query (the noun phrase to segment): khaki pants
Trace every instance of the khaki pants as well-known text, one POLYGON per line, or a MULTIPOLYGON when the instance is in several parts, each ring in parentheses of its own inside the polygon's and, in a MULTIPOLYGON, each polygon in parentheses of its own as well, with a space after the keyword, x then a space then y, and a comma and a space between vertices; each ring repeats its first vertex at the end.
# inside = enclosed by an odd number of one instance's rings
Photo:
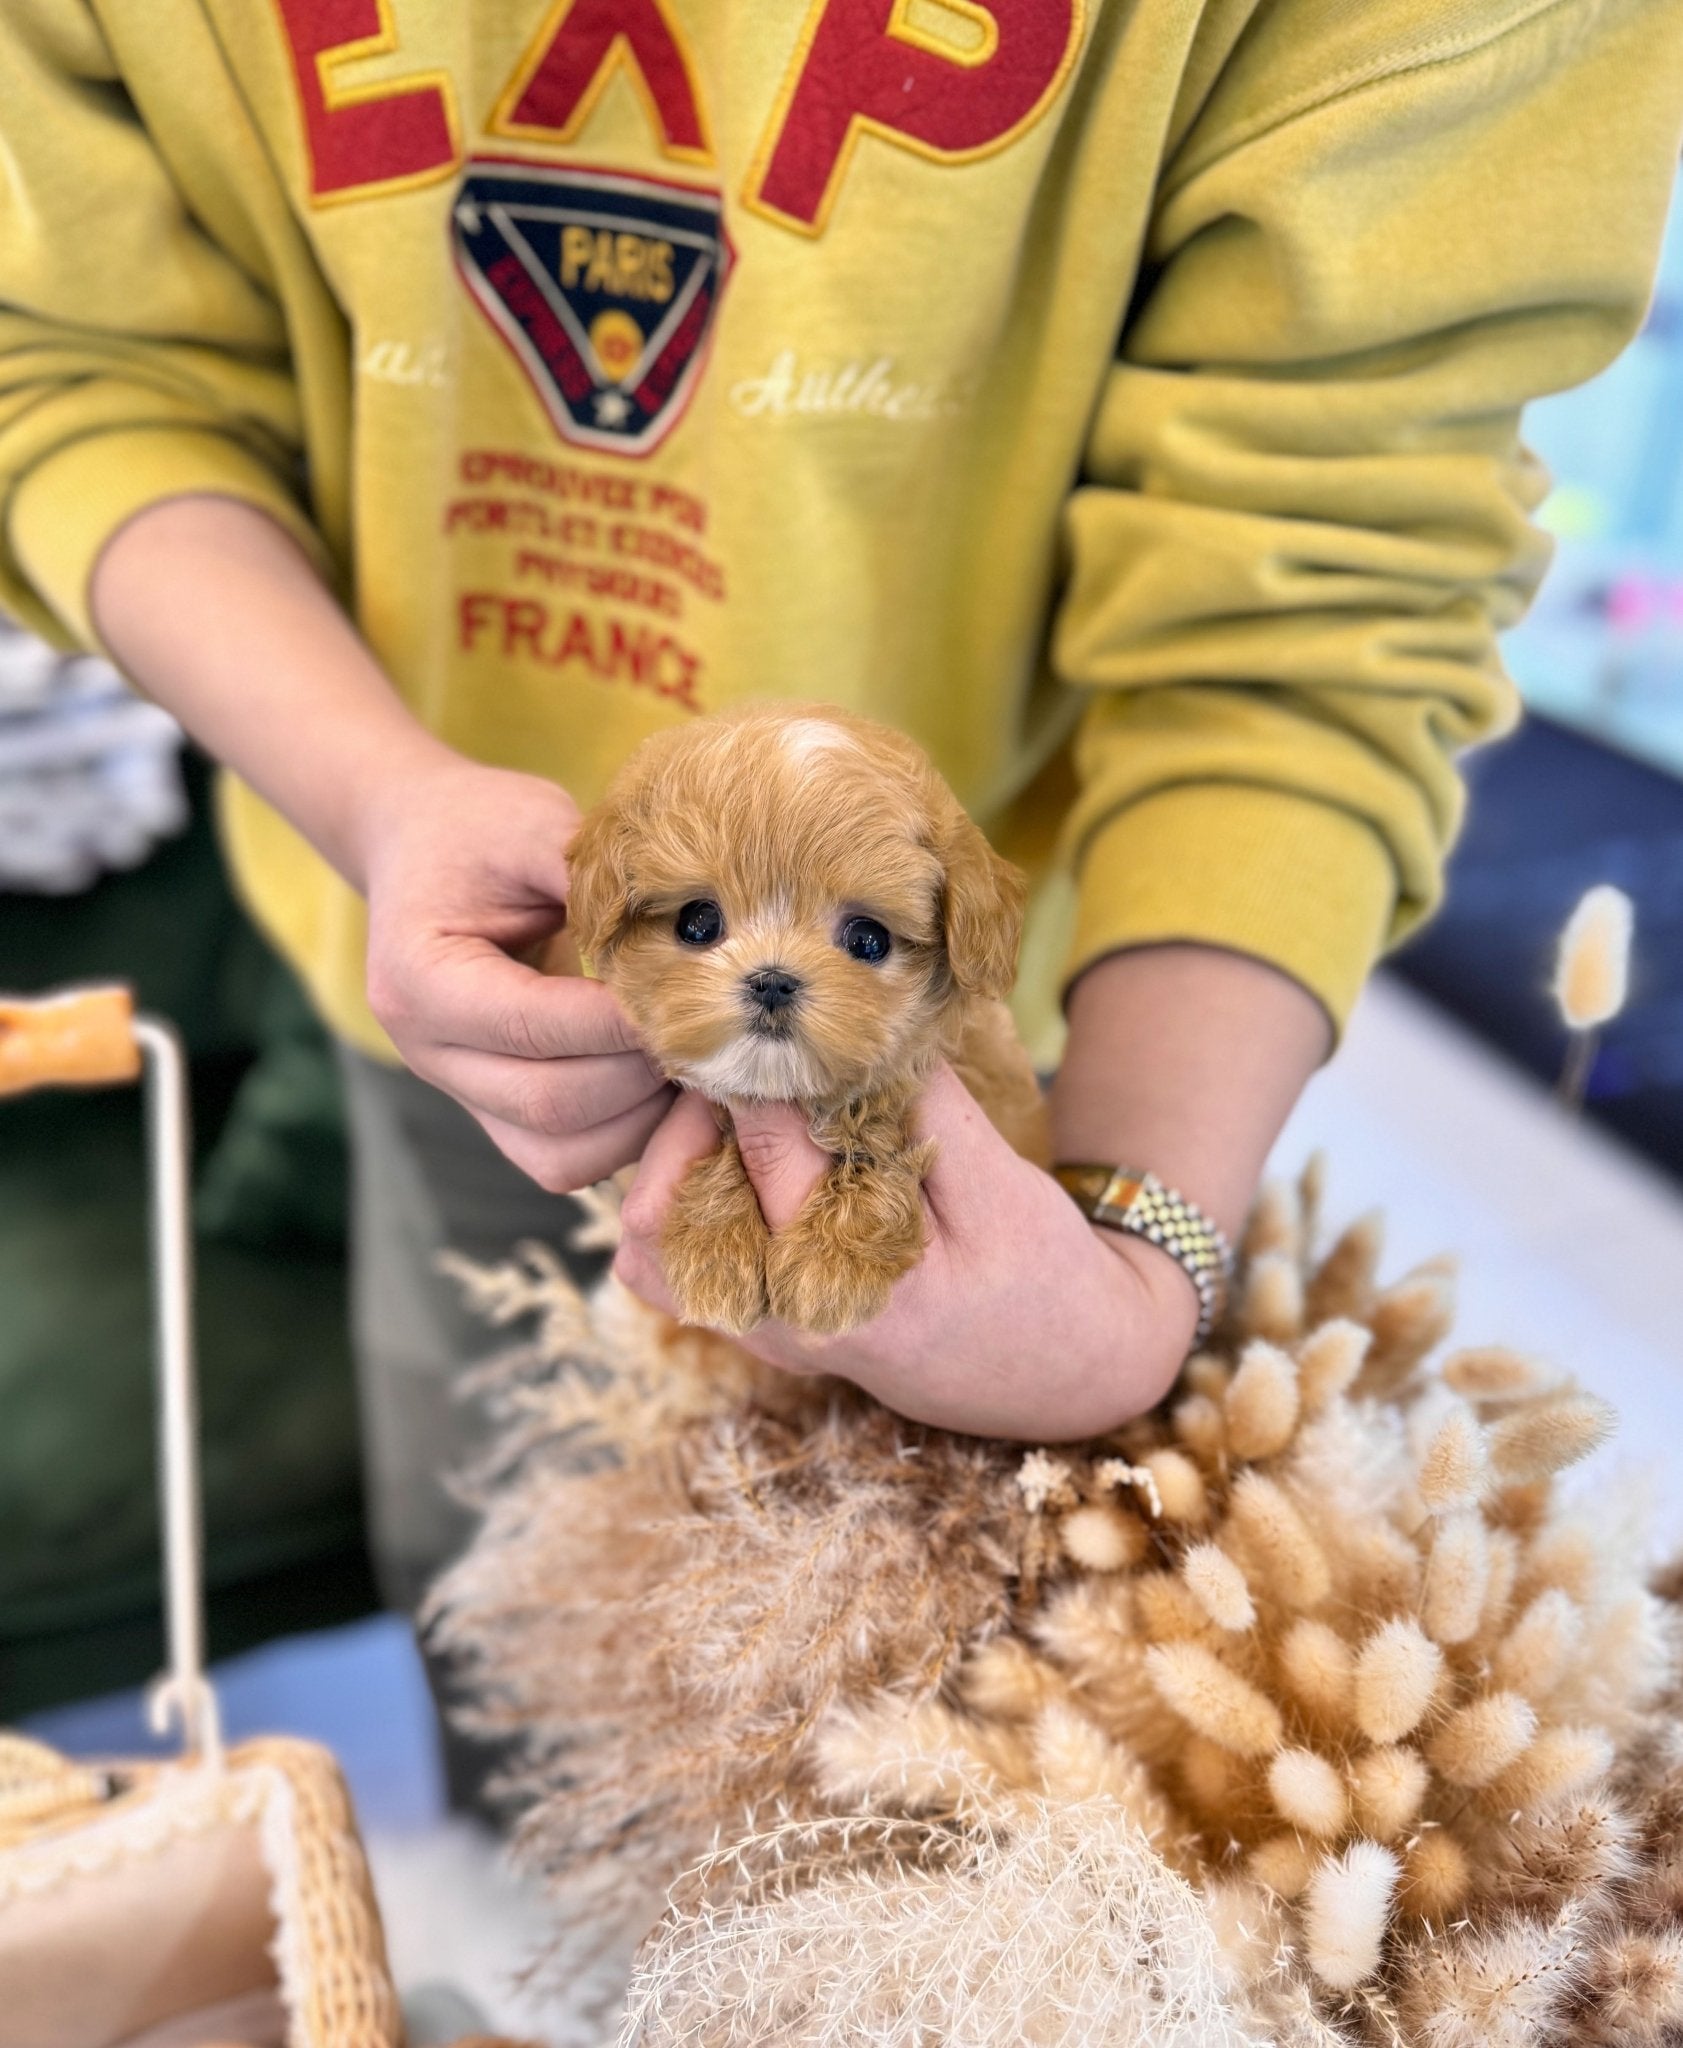
MULTIPOLYGON (((458 1398, 464 1372, 510 1340, 464 1308, 455 1283, 436 1272, 435 1256, 447 1248, 484 1263, 505 1259, 520 1240, 533 1237, 561 1250, 578 1211, 569 1198, 547 1194, 505 1160, 461 1106, 411 1075, 340 1047, 351 1157, 351 1302, 370 1538, 377 1581, 387 1605, 412 1614, 435 1576, 465 1548, 474 1518, 451 1494, 448 1481, 485 1445, 488 1423, 478 1404, 458 1398)), ((452 1806, 487 1810, 486 1781, 498 1765, 495 1751, 453 1733, 446 1717, 450 1693, 448 1673, 428 1657, 427 1675, 440 1708, 445 1776, 452 1806)), ((604 1254, 567 1261, 581 1279, 602 1270, 604 1254)))
MULTIPOLYGON (((504 1259, 522 1238, 536 1238, 560 1249, 578 1213, 570 1199, 545 1193, 507 1162, 460 1105, 408 1074, 341 1047, 351 1154, 351 1298, 370 1530, 377 1577, 387 1604, 412 1613, 436 1573, 462 1551, 473 1519, 448 1491, 448 1481, 484 1444, 486 1424, 476 1405, 457 1398, 462 1372, 509 1341, 463 1307, 455 1284, 435 1271, 435 1256, 445 1248, 486 1263, 504 1259)), ((596 1253, 572 1263, 579 1274, 598 1272, 606 1260, 596 1253)))

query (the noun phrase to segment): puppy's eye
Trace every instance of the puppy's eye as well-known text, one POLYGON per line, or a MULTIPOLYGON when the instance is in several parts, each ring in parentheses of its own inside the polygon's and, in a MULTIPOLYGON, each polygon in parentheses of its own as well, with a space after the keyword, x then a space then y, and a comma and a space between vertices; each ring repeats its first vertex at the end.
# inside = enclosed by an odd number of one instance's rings
POLYGON ((861 916, 848 918, 839 935, 839 945, 853 958, 869 964, 878 964, 888 956, 892 942, 889 930, 876 920, 861 916))
POLYGON ((679 910, 675 923, 675 935, 681 943, 697 948, 713 945, 723 934, 724 927, 722 914, 718 905, 710 899, 699 899, 686 904, 679 910))

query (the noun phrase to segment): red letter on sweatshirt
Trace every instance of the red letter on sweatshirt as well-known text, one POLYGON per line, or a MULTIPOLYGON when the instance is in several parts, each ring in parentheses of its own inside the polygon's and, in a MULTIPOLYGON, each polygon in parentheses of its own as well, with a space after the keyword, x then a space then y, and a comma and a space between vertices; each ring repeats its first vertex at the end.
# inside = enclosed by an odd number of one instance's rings
POLYGON ((425 182, 450 170, 459 159, 449 78, 435 71, 370 87, 340 87, 333 76, 342 64, 395 51, 398 42, 388 0, 277 0, 281 22, 289 43, 304 117, 313 197, 323 201, 364 195, 371 190, 425 182))
POLYGON ((558 0, 489 124, 497 132, 551 143, 571 141, 583 128, 616 69, 624 65, 668 156, 696 162, 711 162, 710 146, 691 67, 679 30, 664 0, 558 0))
POLYGON ((754 209, 807 233, 820 233, 860 130, 938 161, 965 162, 1003 148, 1044 112, 1074 58, 1082 22, 1079 0, 843 0, 817 0, 746 197, 754 209), (943 16, 963 37, 932 32, 943 16))

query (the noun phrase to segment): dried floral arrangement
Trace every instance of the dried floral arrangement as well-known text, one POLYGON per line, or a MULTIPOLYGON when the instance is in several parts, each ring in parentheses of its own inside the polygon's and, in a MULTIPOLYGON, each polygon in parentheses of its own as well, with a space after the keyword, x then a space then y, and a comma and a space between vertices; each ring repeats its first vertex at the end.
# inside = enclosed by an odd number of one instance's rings
MULTIPOLYGON (((1608 1433, 1607 1408, 1537 1361, 1500 1348, 1436 1354, 1451 1325, 1453 1272, 1436 1262, 1382 1287, 1378 1223, 1364 1219, 1318 1252, 1319 1173, 1267 1191, 1252 1217, 1229 1321, 1162 1409, 1101 1443, 1028 1452, 909 1425, 838 1383, 783 1379, 719 1340, 673 1328, 608 1281, 582 1295, 543 1249, 459 1277, 487 1316, 536 1333, 484 1373, 507 1424, 499 1454, 476 1478, 483 1531, 435 1597, 435 1631, 460 1661, 479 1727, 518 1739, 523 1856, 555 1883, 567 1919, 637 1947, 620 2029, 624 2043, 934 2043, 1393 2044, 1398 2048, 1683 2042, 1683 1580, 1645 1585, 1642 1526, 1603 1497, 1575 1507, 1556 1479, 1608 1433)), ((584 1235, 611 1244, 616 1211, 599 1192, 584 1235)))

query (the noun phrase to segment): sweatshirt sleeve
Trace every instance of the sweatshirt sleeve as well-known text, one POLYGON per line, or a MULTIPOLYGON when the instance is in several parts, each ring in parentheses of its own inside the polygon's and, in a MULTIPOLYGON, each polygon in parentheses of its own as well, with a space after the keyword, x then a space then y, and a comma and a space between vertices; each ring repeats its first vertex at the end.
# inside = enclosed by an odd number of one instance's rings
POLYGON ((205 491, 235 497, 266 511, 321 555, 301 504, 300 428, 281 315, 272 295, 196 220, 135 113, 87 0, 6 0, 0 7, 0 605, 59 644, 93 642, 86 595, 90 573, 105 542, 132 514, 164 498, 205 491))
POLYGON ((1521 615, 1547 563, 1548 545, 1531 521, 1547 480, 1518 437, 1523 402, 1593 376, 1635 332, 1650 290, 1683 124, 1683 9, 1669 0, 1363 0, 1288 0, 1258 11, 1166 162, 1137 293, 1067 512, 1068 579, 1053 642, 1060 676, 1089 694, 1075 750, 1081 792, 1067 830, 1081 892, 1070 978, 1107 952, 1174 939, 1208 943, 1271 961, 1311 991, 1341 1026, 1375 957, 1429 914, 1462 809, 1456 751, 1511 726, 1516 710, 1495 637, 1521 615))

